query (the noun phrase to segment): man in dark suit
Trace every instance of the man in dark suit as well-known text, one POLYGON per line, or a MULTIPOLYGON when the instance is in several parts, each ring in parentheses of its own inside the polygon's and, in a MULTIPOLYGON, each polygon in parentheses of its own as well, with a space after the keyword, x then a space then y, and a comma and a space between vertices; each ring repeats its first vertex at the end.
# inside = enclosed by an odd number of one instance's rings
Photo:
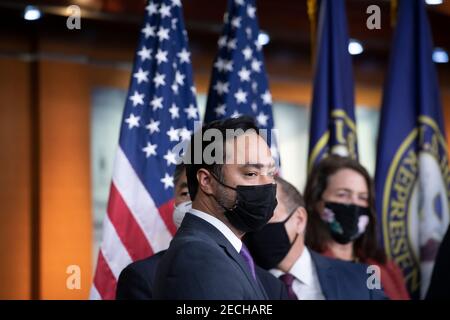
MULTIPOLYGON (((165 250, 143 260, 134 262, 125 268, 121 273, 118 280, 116 295, 116 299, 121 300, 148 300, 153 298, 153 291, 156 269, 165 251, 165 250)), ((256 274, 261 282, 270 300, 279 300, 288 299, 287 292, 284 284, 262 268, 256 266, 256 274)), ((176 167, 174 175, 175 205, 177 207, 190 200, 189 194, 187 188, 187 183, 184 165, 181 164, 176 167)), ((179 216, 180 222, 183 217, 179 216)), ((178 228, 177 221, 174 221, 178 228)))
MULTIPOLYGON (((150 257, 133 263, 126 267, 121 273, 118 281, 116 295, 116 300, 149 300, 153 298, 153 290, 155 279, 156 268, 163 255, 166 251, 164 250, 150 257)), ((284 286, 282 282, 265 270, 255 265, 256 274, 267 294, 269 300, 287 300, 288 298, 286 287, 284 286)))
POLYGON ((370 300, 387 299, 382 289, 369 288, 368 282, 367 265, 338 260, 325 257, 307 248, 304 243, 304 236, 307 220, 307 214, 304 208, 304 200, 298 190, 284 179, 276 177, 278 205, 272 218, 267 225, 258 231, 246 234, 244 241, 252 254, 256 263, 285 282, 290 298, 302 300, 370 300))
POLYGON ((247 232, 259 229, 270 219, 276 206, 276 188, 274 181, 275 164, 267 144, 259 134, 257 128, 251 119, 242 117, 235 119, 229 119, 208 123, 192 137, 187 156, 186 171, 189 191, 192 201, 192 210, 187 213, 169 247, 159 263, 155 276, 154 299, 268 299, 267 294, 256 273, 253 260, 241 241, 242 236, 247 232))
POLYGON ((117 285, 116 294, 116 300, 149 300, 153 298, 153 291, 156 269, 160 261, 166 250, 163 250, 147 258, 132 263, 125 268, 120 274, 117 285))

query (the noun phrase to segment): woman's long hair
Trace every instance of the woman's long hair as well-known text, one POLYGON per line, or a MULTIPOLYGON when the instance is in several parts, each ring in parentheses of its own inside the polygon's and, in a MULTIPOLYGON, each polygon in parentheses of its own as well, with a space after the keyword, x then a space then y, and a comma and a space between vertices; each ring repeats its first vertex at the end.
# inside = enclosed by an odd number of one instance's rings
POLYGON ((369 222, 365 231, 358 239, 354 241, 354 255, 363 262, 369 259, 373 259, 379 263, 384 264, 386 260, 386 256, 384 252, 378 248, 376 226, 375 193, 373 183, 366 169, 358 162, 350 158, 331 155, 319 162, 311 171, 308 177, 305 189, 304 196, 309 219, 307 225, 305 241, 308 247, 318 252, 323 252, 327 250, 327 245, 331 238, 330 232, 326 225, 322 220, 318 211, 318 204, 322 200, 322 196, 327 187, 329 178, 340 170, 345 169, 350 169, 355 171, 362 175, 367 183, 369 194, 368 202, 370 211, 369 222))

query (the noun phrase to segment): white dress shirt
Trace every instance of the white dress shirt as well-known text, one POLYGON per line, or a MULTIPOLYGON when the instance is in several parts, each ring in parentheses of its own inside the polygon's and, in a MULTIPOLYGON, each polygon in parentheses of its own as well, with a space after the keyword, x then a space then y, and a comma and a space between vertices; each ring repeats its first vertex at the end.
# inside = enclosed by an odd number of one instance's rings
MULTIPOLYGON (((305 246, 301 255, 294 264, 289 271, 294 277, 292 288, 295 293, 300 300, 325 300, 320 284, 315 266, 308 249, 305 246)), ((279 277, 285 273, 278 269, 273 269, 269 271, 275 276, 279 277)))
POLYGON ((236 250, 239 253, 242 247, 242 242, 231 230, 228 226, 227 226, 221 221, 215 217, 202 211, 195 209, 190 209, 189 212, 190 213, 204 220, 212 225, 221 232, 232 245, 236 250))

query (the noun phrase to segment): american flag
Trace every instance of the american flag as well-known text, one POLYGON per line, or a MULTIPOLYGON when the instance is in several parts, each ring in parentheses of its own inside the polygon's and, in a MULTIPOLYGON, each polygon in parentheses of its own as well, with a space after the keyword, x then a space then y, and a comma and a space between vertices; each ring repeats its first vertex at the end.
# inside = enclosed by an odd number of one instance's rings
MULTIPOLYGON (((272 98, 269 88, 262 51, 262 46, 258 40, 260 32, 257 19, 255 0, 229 0, 226 13, 224 17, 224 26, 218 42, 218 51, 214 64, 208 96, 204 122, 208 122, 213 120, 248 115, 254 117, 260 129, 268 129, 268 139, 271 140, 270 130, 274 128, 272 109, 272 98)), ((278 154, 275 140, 272 136, 272 154, 276 159, 278 154)))
POLYGON ((146 13, 135 58, 131 79, 122 120, 119 143, 115 161, 107 211, 104 221, 103 232, 103 239, 100 249, 90 299, 114 299, 118 277, 123 268, 135 260, 141 259, 167 248, 176 228, 172 220, 173 206, 173 174, 177 158, 172 148, 184 140, 188 140, 194 129, 194 121, 200 120, 196 103, 189 49, 180 0, 150 0, 146 8, 146 13))

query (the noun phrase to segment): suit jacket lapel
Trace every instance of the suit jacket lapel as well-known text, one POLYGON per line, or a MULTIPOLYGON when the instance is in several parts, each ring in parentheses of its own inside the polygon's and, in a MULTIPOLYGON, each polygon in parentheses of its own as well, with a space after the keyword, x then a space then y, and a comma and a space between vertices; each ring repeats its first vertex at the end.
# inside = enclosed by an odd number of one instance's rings
POLYGON ((335 300, 339 299, 338 280, 336 275, 330 263, 326 259, 316 252, 311 251, 311 256, 315 265, 322 291, 324 295, 326 300, 335 300))
POLYGON ((222 233, 213 226, 206 221, 194 215, 187 213, 178 232, 183 232, 183 229, 193 228, 194 230, 198 230, 200 227, 204 232, 221 246, 230 258, 234 260, 239 266, 242 271, 246 276, 254 291, 258 299, 262 300, 269 299, 265 291, 259 283, 259 281, 254 279, 246 262, 222 233))
POLYGON ((240 268, 245 274, 248 280, 255 292, 259 299, 268 299, 267 295, 265 291, 260 284, 257 276, 255 281, 249 267, 245 261, 241 256, 230 243, 226 239, 226 243, 222 243, 220 244, 231 258, 238 264, 240 268))

